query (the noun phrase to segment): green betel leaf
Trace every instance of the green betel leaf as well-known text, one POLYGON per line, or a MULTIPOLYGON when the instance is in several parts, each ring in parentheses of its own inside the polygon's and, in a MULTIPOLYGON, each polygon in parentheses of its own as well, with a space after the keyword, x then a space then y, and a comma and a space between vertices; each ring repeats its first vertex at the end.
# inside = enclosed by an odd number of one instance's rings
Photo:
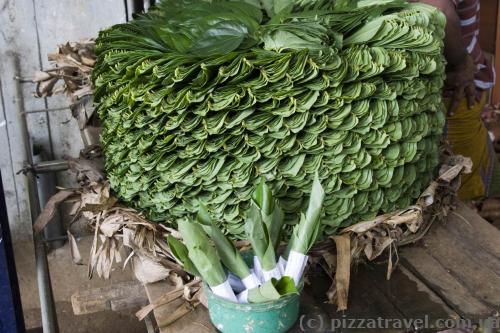
POLYGON ((260 209, 262 219, 266 226, 270 236, 273 247, 276 250, 281 239, 281 233, 284 221, 284 214, 283 212, 273 197, 272 190, 267 184, 264 178, 262 178, 254 193, 253 198, 255 202, 260 209))
POLYGON ((242 23, 235 21, 224 21, 216 24, 207 29, 204 34, 201 35, 197 41, 193 43, 189 50, 190 53, 197 56, 208 56, 218 54, 223 54, 231 52, 238 48, 249 32, 247 27, 242 23))
POLYGON ((239 251, 237 250, 232 241, 229 240, 213 222, 207 209, 203 204, 200 204, 197 220, 214 243, 221 260, 223 264, 227 267, 229 271, 235 274, 242 279, 248 277, 250 274, 250 270, 243 259, 239 251))
POLYGON ((274 5, 273 5, 275 14, 276 13, 279 14, 284 11, 289 12, 292 8, 294 4, 295 1, 289 0, 274 0, 274 5))
POLYGON ((260 3, 262 7, 265 11, 268 17, 273 17, 275 13, 274 8, 274 4, 275 0, 260 0, 260 3))
POLYGON ((289 295, 298 293, 298 290, 294 283, 293 279, 287 276, 283 276, 282 278, 277 281, 276 280, 275 287, 276 289, 281 296, 289 295))
POLYGON ((320 221, 325 193, 319 181, 318 174, 316 174, 313 183, 310 196, 308 208, 305 215, 302 214, 298 225, 295 226, 293 231, 291 243, 292 245, 291 250, 304 254, 307 254, 309 250, 314 244, 317 238, 321 224, 320 221))
POLYGON ((276 267, 276 256, 274 250, 274 244, 273 244, 267 227, 262 218, 261 212, 256 203, 252 201, 249 209, 247 212, 245 224, 245 230, 249 241, 255 254, 259 259, 264 270, 269 271, 276 267))
POLYGON ((294 280, 289 277, 283 277, 278 280, 274 278, 264 283, 260 286, 249 290, 248 293, 248 301, 251 303, 260 303, 272 301, 277 300, 285 296, 298 293, 298 291, 294 284, 294 280))
POLYGON ((176 260, 182 265, 185 271, 191 274, 196 276, 200 276, 200 274, 191 260, 188 255, 188 249, 184 244, 174 237, 168 234, 167 238, 168 244, 171 251, 176 260))
POLYGON ((261 178, 260 182, 255 191, 253 197, 257 205, 261 210, 263 214, 267 215, 271 215, 274 208, 274 202, 271 188, 267 184, 265 178, 261 178))
POLYGON ((275 288, 271 279, 258 287, 248 290, 248 303, 262 303, 277 300, 280 298, 279 292, 275 288))
POLYGON ((218 255, 215 249, 210 244, 207 236, 198 223, 189 222, 188 220, 180 220, 178 223, 179 231, 183 238, 185 244, 188 250, 188 255, 191 260, 204 281, 210 286, 217 286, 225 282, 227 278, 227 276, 222 266, 218 255))

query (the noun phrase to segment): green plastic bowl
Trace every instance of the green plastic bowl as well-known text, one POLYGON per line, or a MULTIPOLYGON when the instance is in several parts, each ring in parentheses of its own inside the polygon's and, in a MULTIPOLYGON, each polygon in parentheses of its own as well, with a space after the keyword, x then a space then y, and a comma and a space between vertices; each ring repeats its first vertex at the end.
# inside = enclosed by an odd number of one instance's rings
MULTIPOLYGON (((208 285, 204 284, 204 291, 208 301, 208 307, 210 318, 214 326, 222 333, 283 333, 288 331, 298 319, 299 314, 300 294, 295 294, 285 296, 275 301, 260 303, 254 303, 242 304, 229 301, 215 295, 211 290, 208 285)), ((252 265, 253 251, 247 251, 242 253, 243 258, 250 267, 252 265)), ((300 283, 299 293, 302 289, 304 283, 300 283)))
POLYGON ((286 296, 271 302, 242 304, 228 301, 215 295, 206 284, 204 289, 208 302, 208 307, 210 318, 213 324, 220 332, 227 333, 242 333, 246 332, 257 333, 283 333, 288 331, 294 324, 297 320, 299 315, 299 305, 300 295, 296 294, 286 296))

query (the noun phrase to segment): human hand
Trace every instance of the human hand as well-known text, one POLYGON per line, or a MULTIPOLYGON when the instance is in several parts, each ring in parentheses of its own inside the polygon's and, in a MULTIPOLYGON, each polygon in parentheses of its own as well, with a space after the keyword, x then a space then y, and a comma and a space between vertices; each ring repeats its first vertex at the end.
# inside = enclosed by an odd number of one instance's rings
POLYGON ((463 61, 447 70, 447 77, 445 83, 446 89, 454 91, 453 92, 450 106, 448 110, 448 115, 452 116, 454 114, 463 98, 466 97, 469 110, 475 105, 476 90, 474 78, 477 68, 471 56, 468 55, 464 57, 463 61))

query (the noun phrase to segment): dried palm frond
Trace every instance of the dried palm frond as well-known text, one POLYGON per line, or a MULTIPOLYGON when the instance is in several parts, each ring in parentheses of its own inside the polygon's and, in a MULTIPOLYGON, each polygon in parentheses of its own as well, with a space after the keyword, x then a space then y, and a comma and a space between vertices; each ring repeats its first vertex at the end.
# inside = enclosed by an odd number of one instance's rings
POLYGON ((36 91, 35 96, 40 97, 45 97, 63 93, 69 96, 73 104, 83 97, 92 94, 92 90, 90 76, 96 61, 95 48, 95 43, 93 39, 89 39, 78 42, 69 42, 59 45, 57 51, 48 55, 48 60, 53 63, 54 67, 43 71, 39 71, 35 73, 32 79, 36 84, 36 91))

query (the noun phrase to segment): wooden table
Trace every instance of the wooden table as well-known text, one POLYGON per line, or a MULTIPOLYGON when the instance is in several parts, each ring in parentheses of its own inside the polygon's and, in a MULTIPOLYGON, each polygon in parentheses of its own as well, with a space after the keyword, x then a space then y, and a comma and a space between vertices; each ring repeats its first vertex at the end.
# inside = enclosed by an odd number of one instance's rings
MULTIPOLYGON (((444 223, 436 223, 425 237, 416 244, 400 249, 401 263, 389 282, 385 278, 387 267, 385 263, 360 264, 352 273, 349 300, 349 308, 345 313, 337 312, 335 305, 326 304, 326 293, 332 281, 319 270, 311 272, 310 279, 312 284, 306 287, 302 297, 301 305, 302 325, 298 322, 291 332, 332 332, 332 323, 352 318, 377 319, 378 317, 390 319, 426 319, 432 326, 438 319, 483 318, 500 313, 500 231, 464 205, 460 203, 456 210, 452 212, 444 223), (307 319, 323 318, 323 327, 307 327, 307 319)), ((170 307, 160 307, 153 311, 161 333, 181 332, 186 333, 217 332, 212 326, 205 308, 199 306, 193 312, 168 327, 161 325, 171 313, 170 307)), ((146 286, 149 301, 153 301, 172 288, 165 283, 161 282, 146 286)), ((402 329, 368 329, 363 332, 403 332, 402 329)), ((364 330, 346 328, 341 332, 362 332, 364 330)), ((419 332, 435 332, 436 328, 420 329, 419 332)))

